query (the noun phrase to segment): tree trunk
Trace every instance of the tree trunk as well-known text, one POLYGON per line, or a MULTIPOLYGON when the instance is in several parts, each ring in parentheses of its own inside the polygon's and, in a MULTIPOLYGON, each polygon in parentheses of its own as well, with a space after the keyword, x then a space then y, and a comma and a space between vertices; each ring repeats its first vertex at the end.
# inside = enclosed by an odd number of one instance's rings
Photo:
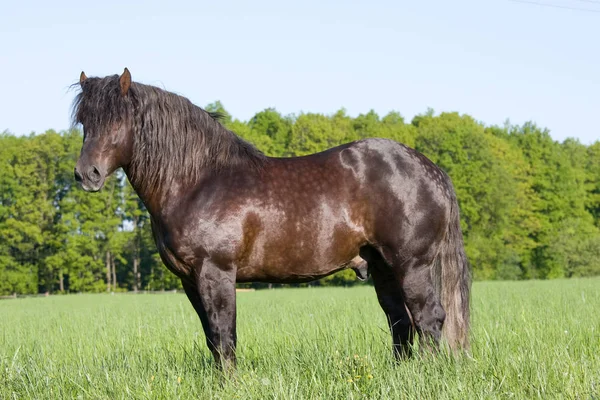
POLYGON ((134 257, 133 263, 134 283, 134 291, 136 292, 139 290, 140 282, 139 261, 140 262, 138 254, 137 253, 134 257))
POLYGON ((110 251, 107 251, 106 254, 105 262, 106 270, 106 274, 107 292, 111 292, 111 255, 110 251))
POLYGON ((112 276, 113 291, 115 291, 116 293, 117 285, 116 270, 115 259, 114 255, 112 255, 111 258, 112 276))
POLYGON ((64 276, 62 271, 60 271, 59 274, 59 288, 60 292, 64 292, 64 276))

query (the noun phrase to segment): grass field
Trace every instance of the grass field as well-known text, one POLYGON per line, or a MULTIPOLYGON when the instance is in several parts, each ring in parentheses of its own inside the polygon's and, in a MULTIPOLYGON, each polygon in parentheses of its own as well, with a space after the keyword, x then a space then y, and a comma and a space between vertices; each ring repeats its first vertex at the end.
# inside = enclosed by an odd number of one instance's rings
POLYGON ((385 320, 371 287, 344 288, 291 289, 238 293, 238 372, 230 379, 225 379, 213 369, 200 324, 185 296, 180 294, 112 295, 77 295, 0 301, 0 399, 83 398, 87 399, 154 398, 292 399, 405 398, 433 399, 512 398, 569 398, 600 399, 600 279, 546 281, 475 283, 473 287, 472 358, 417 357, 397 365, 392 362, 390 340, 385 320))

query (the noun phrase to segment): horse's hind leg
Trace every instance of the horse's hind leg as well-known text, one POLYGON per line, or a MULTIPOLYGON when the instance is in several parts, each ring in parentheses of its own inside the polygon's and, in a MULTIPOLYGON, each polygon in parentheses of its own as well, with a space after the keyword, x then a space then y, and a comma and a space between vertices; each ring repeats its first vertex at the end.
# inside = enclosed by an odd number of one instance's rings
POLYGON ((416 258, 401 264, 396 272, 401 274, 402 278, 402 287, 405 300, 420 336, 420 340, 427 348, 433 342, 434 347, 438 346, 441 336, 442 328, 445 317, 445 313, 435 289, 431 274, 430 266, 432 262, 425 262, 416 258))
POLYGON ((392 336, 394 354, 397 360, 410 356, 412 340, 414 336, 411 320, 406 308, 401 286, 399 281, 388 264, 382 259, 380 255, 372 251, 368 258, 369 270, 373 280, 379 303, 386 315, 392 336))

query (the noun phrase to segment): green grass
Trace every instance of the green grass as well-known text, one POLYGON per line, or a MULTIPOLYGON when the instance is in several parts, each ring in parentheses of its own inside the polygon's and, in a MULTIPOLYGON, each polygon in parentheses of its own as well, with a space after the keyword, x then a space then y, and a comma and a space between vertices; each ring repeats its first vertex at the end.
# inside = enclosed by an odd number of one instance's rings
POLYGON ((392 362, 389 333, 372 287, 349 288, 291 289, 238 293, 238 372, 230 379, 225 379, 213 369, 199 321, 186 297, 179 294, 147 295, 77 295, 0 301, 0 398, 53 398, 118 399, 170 398, 224 398, 330 399, 367 398, 469 399, 476 398, 571 398, 600 399, 600 279, 475 283, 473 287, 472 358, 417 357, 397 365, 392 362))

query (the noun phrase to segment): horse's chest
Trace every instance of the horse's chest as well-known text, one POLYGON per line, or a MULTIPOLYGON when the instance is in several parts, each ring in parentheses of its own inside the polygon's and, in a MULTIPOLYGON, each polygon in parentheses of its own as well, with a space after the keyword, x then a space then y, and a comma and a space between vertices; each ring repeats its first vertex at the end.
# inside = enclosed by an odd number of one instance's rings
POLYGON ((157 241, 157 248, 161 259, 167 268, 177 276, 181 278, 186 277, 190 275, 191 269, 190 265, 182 260, 182 258, 178 255, 176 250, 171 249, 164 241, 160 240, 161 241, 157 241))
POLYGON ((185 249, 175 241, 173 237, 165 227, 161 225, 153 223, 152 227, 154 239, 161 259, 167 268, 176 275, 181 278, 190 275, 192 263, 185 259, 189 258, 185 253, 185 249))

